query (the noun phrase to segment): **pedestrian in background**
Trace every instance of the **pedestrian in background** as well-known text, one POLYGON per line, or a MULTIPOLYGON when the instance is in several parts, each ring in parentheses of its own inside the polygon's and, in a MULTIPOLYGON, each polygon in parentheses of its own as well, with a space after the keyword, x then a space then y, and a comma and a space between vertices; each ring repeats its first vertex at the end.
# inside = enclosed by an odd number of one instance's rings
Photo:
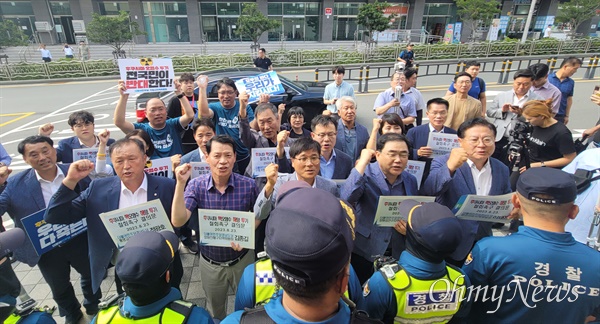
POLYGON ((68 59, 73 59, 74 57, 74 51, 72 47, 70 47, 66 42, 64 45, 63 52, 65 53, 65 57, 68 59))
POLYGON ((52 57, 51 52, 47 49, 45 44, 40 44, 40 45, 38 49, 41 53, 42 59, 45 63, 48 63, 52 61, 52 57))

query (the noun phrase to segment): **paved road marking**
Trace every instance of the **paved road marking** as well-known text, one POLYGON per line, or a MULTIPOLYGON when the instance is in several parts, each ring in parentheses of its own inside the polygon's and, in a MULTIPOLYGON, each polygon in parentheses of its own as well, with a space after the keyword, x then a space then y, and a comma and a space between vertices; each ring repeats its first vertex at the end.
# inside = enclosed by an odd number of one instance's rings
POLYGON ((0 114, 0 117, 15 116, 19 116, 16 118, 14 118, 8 121, 1 124, 0 123, 0 127, 2 127, 17 121, 32 115, 36 113, 34 112, 29 112, 25 113, 14 113, 4 114, 0 114))

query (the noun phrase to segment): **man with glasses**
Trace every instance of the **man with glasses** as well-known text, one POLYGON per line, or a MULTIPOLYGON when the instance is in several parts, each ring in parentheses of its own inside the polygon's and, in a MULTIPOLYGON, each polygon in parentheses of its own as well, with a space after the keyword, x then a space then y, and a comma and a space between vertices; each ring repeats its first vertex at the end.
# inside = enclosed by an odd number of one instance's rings
MULTIPOLYGON (((75 136, 60 140, 58 144, 57 153, 57 162, 69 163, 73 163, 73 149, 88 148, 96 148, 99 146, 100 142, 94 131, 94 117, 92 113, 83 110, 74 112, 70 115, 67 122, 75 134, 75 136)), ((47 122, 47 124, 40 126, 38 131, 39 135, 50 137, 50 136, 54 130, 53 124, 47 122)), ((111 145, 116 140, 112 139, 108 139, 107 146, 111 145)))
POLYGON ((356 123, 356 115, 357 105, 355 100, 352 97, 346 96, 340 98, 336 103, 340 118, 338 121, 337 134, 335 147, 348 155, 352 158, 353 163, 358 159, 362 151, 367 145, 369 138, 369 133, 363 125, 356 123))
POLYGON ((472 86, 472 76, 466 72, 459 72, 454 79, 454 86, 457 93, 444 97, 449 103, 449 107, 448 116, 444 126, 446 126, 456 130, 465 121, 478 117, 483 117, 482 106, 480 101, 469 96, 468 93, 472 86))
POLYGON ((405 248, 404 243, 406 232, 406 222, 402 221, 397 222, 394 227, 381 227, 373 223, 380 196, 409 196, 417 194, 417 181, 414 176, 404 171, 407 165, 411 145, 404 135, 392 133, 382 135, 378 140, 376 150, 368 149, 362 150, 361 155, 350 175, 341 188, 341 198, 356 207, 356 237, 351 262, 362 285, 373 275, 373 263, 377 256, 389 254, 397 259, 405 248), (376 157, 376 162, 371 163, 372 157, 376 157))
POLYGON ((182 91, 180 82, 175 79, 175 94, 184 110, 184 116, 168 119, 166 106, 160 98, 153 98, 147 101, 145 111, 149 123, 132 123, 126 120, 125 116, 126 106, 129 95, 126 91, 125 81, 120 80, 118 87, 120 97, 117 103, 114 114, 114 124, 122 131, 126 134, 136 129, 142 129, 148 133, 155 148, 154 152, 150 159, 169 157, 178 154, 182 154, 181 135, 192 121, 194 117, 194 112, 188 99, 182 91))
POLYGON ((291 180, 297 180, 307 182, 311 187, 321 189, 332 193, 339 198, 339 192, 336 183, 330 180, 319 176, 320 155, 321 147, 317 142, 309 138, 300 138, 291 144, 290 151, 291 162, 295 172, 291 174, 285 174, 279 175, 277 164, 270 164, 265 170, 267 181, 265 186, 259 195, 254 206, 254 211, 258 220, 263 220, 267 218, 271 212, 277 200, 279 188, 283 184, 291 180))
POLYGON ((520 121, 525 123, 525 119, 521 116, 523 104, 531 100, 541 100, 543 99, 531 90, 533 83, 534 75, 532 71, 528 69, 523 69, 515 72, 513 79, 513 89, 498 94, 487 111, 487 115, 493 123, 496 128, 497 132, 495 140, 496 142, 493 157, 508 165, 507 149, 503 149, 510 141, 510 133, 514 128, 515 124, 520 121))
POLYGON ((427 103, 427 107, 426 114, 430 122, 427 124, 418 126, 409 130, 406 136, 412 144, 413 153, 412 158, 414 160, 427 159, 431 158, 433 151, 430 147, 427 146, 430 132, 437 133, 456 134, 455 130, 448 127, 444 126, 448 115, 449 103, 445 99, 439 98, 432 98, 427 103))
POLYGON ((375 101, 373 109, 376 113, 378 118, 380 118, 386 113, 397 113, 402 118, 402 122, 408 127, 408 125, 412 126, 417 116, 415 99, 410 95, 404 93, 405 89, 408 90, 411 88, 407 86, 405 74, 397 72, 392 75, 389 88, 379 94, 375 101))
MULTIPOLYGON (((508 167, 496 159, 491 157, 495 147, 496 128, 484 118, 476 118, 467 121, 459 126, 457 133, 461 147, 455 148, 448 154, 433 159, 429 175, 421 188, 421 193, 425 195, 436 196, 436 201, 452 210, 462 195, 473 194, 486 196, 507 194, 511 192, 509 180, 509 172, 508 167)), ((492 223, 461 220, 463 224, 463 240, 467 240, 470 245, 482 238, 492 235, 492 223)), ((465 254, 448 261, 460 267, 467 255, 465 254)))

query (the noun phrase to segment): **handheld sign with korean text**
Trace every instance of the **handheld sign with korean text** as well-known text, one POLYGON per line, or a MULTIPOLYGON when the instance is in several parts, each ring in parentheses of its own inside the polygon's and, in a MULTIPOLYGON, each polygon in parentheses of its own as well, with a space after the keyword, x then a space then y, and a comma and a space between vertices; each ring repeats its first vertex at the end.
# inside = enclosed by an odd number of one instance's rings
POLYGON ((378 205, 374 221, 374 225, 375 224, 382 227, 393 227, 400 220, 407 220, 408 215, 402 215, 399 211, 399 206, 402 201, 409 199, 414 200, 421 203, 431 202, 435 202, 435 197, 423 196, 380 196, 379 198, 378 205))
POLYGON ((86 159, 91 161, 92 163, 96 163, 96 159, 98 151, 98 148, 81 148, 79 149, 73 149, 73 162, 80 160, 86 159))
POLYGON ((166 230, 173 231, 170 221, 162 205, 160 199, 155 199, 141 204, 104 213, 98 214, 101 220, 118 249, 122 249, 130 238, 136 234, 143 231, 154 231, 158 232, 166 230))
POLYGON ((237 89, 240 93, 244 91, 249 95, 249 102, 253 102, 258 101, 261 94, 268 94, 272 95, 277 94, 281 94, 285 92, 280 80, 275 71, 271 71, 269 72, 260 74, 256 76, 241 79, 235 82, 237 89))
POLYGON ((254 238, 255 230, 255 215, 251 212, 246 212, 222 210, 198 209, 199 225, 199 244, 202 245, 222 247, 231 247, 231 242, 238 243, 243 248, 250 249, 254 249, 255 242, 254 238))
POLYGON ((86 231, 87 229, 87 223, 85 218, 84 218, 77 222, 70 224, 48 224, 44 219, 44 214, 46 210, 44 209, 21 219, 25 232, 31 241, 38 256, 40 256, 58 246, 64 244, 76 236, 86 231))
POLYGON ((426 162, 422 161, 409 160, 406 167, 404 171, 408 172, 408 173, 414 175, 417 181, 417 186, 419 190, 420 187, 426 166, 426 162))
POLYGON ((135 93, 156 92, 163 91, 174 91, 174 71, 171 59, 163 58, 141 58, 139 59, 119 59, 118 62, 121 79, 124 81, 127 89, 126 93, 130 94, 135 93))
POLYGON ((508 223, 511 221, 508 217, 513 209, 511 198, 513 193, 503 195, 491 196, 463 195, 459 200, 453 209, 453 211, 458 219, 489 222, 498 223, 508 223))
POLYGON ((152 175, 165 177, 169 178, 173 178, 172 167, 172 163, 170 157, 161 158, 148 161, 148 163, 144 171, 147 173, 152 175))
POLYGON ((450 153, 452 149, 460 147, 457 135, 456 134, 438 133, 430 132, 427 144, 433 151, 432 158, 450 153))
MULTIPOLYGON (((252 148, 251 150, 252 178, 261 177, 265 177, 265 168, 270 164, 275 162, 276 148, 272 147, 273 148, 252 148)), ((289 147, 285 147, 286 156, 289 160, 289 147)))
POLYGON ((191 177, 192 179, 197 177, 201 175, 210 174, 211 170, 209 164, 206 162, 190 162, 192 169, 191 177))

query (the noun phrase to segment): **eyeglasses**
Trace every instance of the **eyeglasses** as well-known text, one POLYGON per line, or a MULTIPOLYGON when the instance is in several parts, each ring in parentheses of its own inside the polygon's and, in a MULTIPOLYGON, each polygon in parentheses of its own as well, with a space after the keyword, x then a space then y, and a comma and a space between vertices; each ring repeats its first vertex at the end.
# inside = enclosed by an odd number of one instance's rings
POLYGON ((317 137, 321 139, 324 139, 325 137, 332 138, 336 137, 337 133, 336 132, 332 132, 330 133, 324 133, 316 134, 317 137))
POLYGON ((439 111, 437 112, 427 112, 428 115, 437 116, 447 116, 448 112, 446 111, 439 111))
POLYGON ((482 138, 471 138, 467 139, 467 143, 471 145, 471 146, 475 146, 479 144, 480 140, 485 146, 489 146, 491 145, 495 142, 494 138, 490 137, 484 137, 482 138))
POLYGON ((94 124, 91 122, 86 122, 84 123, 78 123, 74 125, 73 124, 73 128, 76 128, 80 129, 78 128, 88 127, 94 124))
POLYGON ((319 162, 320 160, 320 158, 316 156, 311 156, 313 157, 307 157, 297 158, 293 158, 303 164, 307 164, 305 163, 310 160, 311 164, 315 164, 319 162))
POLYGON ((235 94, 235 91, 218 91, 218 94, 221 95, 231 95, 235 94))
POLYGON ((472 82, 468 80, 463 80, 465 81, 457 81, 456 83, 460 85, 465 84, 471 84, 472 82))

